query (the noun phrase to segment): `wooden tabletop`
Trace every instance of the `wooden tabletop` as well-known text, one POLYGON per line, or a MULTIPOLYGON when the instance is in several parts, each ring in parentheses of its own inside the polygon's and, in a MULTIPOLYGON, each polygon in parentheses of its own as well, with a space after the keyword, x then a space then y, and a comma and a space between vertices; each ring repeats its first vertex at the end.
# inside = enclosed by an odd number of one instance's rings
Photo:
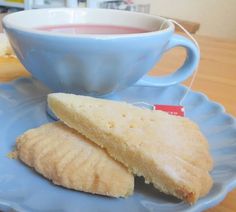
MULTIPOLYGON (((197 76, 191 89, 205 93, 209 98, 225 106, 227 112, 235 116, 236 116, 236 42, 200 36, 195 36, 200 45, 201 51, 201 59, 197 76)), ((176 48, 167 53, 156 67, 151 71, 151 75, 159 75, 168 73, 180 66, 184 59, 185 51, 180 48, 176 48)), ((0 82, 4 82, 15 79, 21 76, 30 76, 29 73, 25 71, 21 64, 15 58, 0 58, 0 82)), ((206 211, 210 212, 221 212, 236 211, 236 189, 227 195, 225 199, 217 206, 206 211)), ((188 86, 189 80, 183 83, 188 86)))

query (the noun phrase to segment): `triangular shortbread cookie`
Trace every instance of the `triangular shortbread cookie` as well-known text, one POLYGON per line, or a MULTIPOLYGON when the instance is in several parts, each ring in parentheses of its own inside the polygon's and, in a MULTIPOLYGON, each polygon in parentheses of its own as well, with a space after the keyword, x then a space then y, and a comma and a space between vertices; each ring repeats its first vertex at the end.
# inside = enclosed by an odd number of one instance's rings
POLYGON ((60 122, 43 125, 38 128, 29 130, 22 135, 17 140, 17 152, 19 159, 40 173, 47 178, 53 181, 53 183, 69 188, 82 191, 98 194, 116 197, 123 197, 131 195, 133 193, 134 183, 134 176, 120 163, 111 158, 105 151, 95 144, 87 139, 79 133, 60 122))
POLYGON ((57 117, 61 119, 64 123, 73 128, 97 144, 106 149, 111 156, 126 165, 134 174, 144 176, 145 180, 154 184, 155 187, 168 194, 171 194, 190 203, 194 203, 198 198, 207 194, 212 186, 212 179, 208 171, 212 169, 212 160, 208 150, 208 143, 200 131, 197 125, 186 118, 169 115, 160 111, 153 111, 136 107, 130 104, 76 95, 58 93, 48 95, 48 104, 57 117))

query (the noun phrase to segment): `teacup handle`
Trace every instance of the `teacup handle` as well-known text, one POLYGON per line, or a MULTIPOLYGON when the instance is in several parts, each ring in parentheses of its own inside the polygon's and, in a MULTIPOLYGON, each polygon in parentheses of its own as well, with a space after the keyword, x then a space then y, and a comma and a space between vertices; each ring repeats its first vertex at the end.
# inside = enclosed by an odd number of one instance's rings
POLYGON ((165 48, 164 52, 165 52, 175 47, 180 46, 186 48, 187 52, 186 58, 184 64, 178 69, 175 72, 163 77, 147 76, 147 75, 140 79, 136 84, 136 85, 149 86, 157 86, 159 87, 164 86, 168 86, 180 83, 186 79, 191 76, 197 67, 200 58, 200 54, 199 50, 193 42, 185 37, 180 35, 174 34, 170 40, 165 48))

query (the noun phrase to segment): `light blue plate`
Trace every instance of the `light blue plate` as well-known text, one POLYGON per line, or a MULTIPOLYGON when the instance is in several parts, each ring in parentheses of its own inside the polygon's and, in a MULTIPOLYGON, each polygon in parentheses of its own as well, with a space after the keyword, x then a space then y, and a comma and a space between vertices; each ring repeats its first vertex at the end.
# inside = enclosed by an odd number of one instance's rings
MULTIPOLYGON (((215 205, 224 199, 225 195, 231 190, 236 187, 236 123, 233 117, 226 114, 223 107, 218 104, 208 100, 205 95, 191 91, 184 102, 187 117, 198 123, 202 131, 208 139, 210 144, 210 149, 214 159, 215 164, 212 173, 214 180, 214 186, 208 195, 198 201, 195 205, 191 206, 180 201, 174 198, 161 193, 156 190, 150 185, 145 185, 142 178, 137 178, 136 182, 134 195, 126 199, 114 199, 70 190, 54 185, 50 182, 17 160, 10 159, 6 156, 13 149, 16 137, 28 129, 36 127, 44 123, 52 121, 45 111, 46 105, 45 101, 48 90, 37 81, 32 79, 23 78, 6 84, 0 84, 0 209, 5 211, 11 209, 18 211, 37 211, 50 212, 55 211, 78 212, 97 211, 104 212, 111 211, 115 212, 122 211, 136 212, 141 211, 201 211, 215 205)), ((184 95, 186 88, 180 85, 167 88, 139 87, 132 87, 117 94, 114 99, 127 101, 132 103, 139 102, 170 104, 177 104, 180 98, 184 95)))

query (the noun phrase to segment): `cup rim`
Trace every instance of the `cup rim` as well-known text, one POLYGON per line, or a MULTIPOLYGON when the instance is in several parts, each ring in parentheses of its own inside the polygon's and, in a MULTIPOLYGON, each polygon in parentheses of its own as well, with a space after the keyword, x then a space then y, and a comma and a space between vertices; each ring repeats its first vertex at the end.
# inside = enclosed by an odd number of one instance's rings
POLYGON ((5 29, 9 28, 24 32, 40 35, 44 36, 57 37, 61 37, 66 38, 64 37, 73 38, 83 38, 102 39, 106 40, 107 39, 119 38, 138 37, 143 37, 166 33, 169 32, 174 31, 175 27, 173 23, 166 18, 159 16, 148 14, 143 13, 126 11, 118 10, 107 9, 95 8, 42 8, 44 9, 30 10, 25 10, 6 15, 2 20, 3 26, 5 29), (43 31, 37 29, 21 26, 18 25, 20 24, 15 24, 11 19, 12 16, 17 16, 21 17, 22 14, 28 13, 32 13, 35 11, 39 12, 42 11, 46 12, 59 11, 67 11, 65 10, 74 11, 99 11, 110 12, 118 14, 128 14, 133 15, 142 16, 145 18, 153 18, 153 19, 165 21, 168 25, 166 28, 159 30, 140 33, 124 34, 75 34, 77 35, 63 33, 43 31))

